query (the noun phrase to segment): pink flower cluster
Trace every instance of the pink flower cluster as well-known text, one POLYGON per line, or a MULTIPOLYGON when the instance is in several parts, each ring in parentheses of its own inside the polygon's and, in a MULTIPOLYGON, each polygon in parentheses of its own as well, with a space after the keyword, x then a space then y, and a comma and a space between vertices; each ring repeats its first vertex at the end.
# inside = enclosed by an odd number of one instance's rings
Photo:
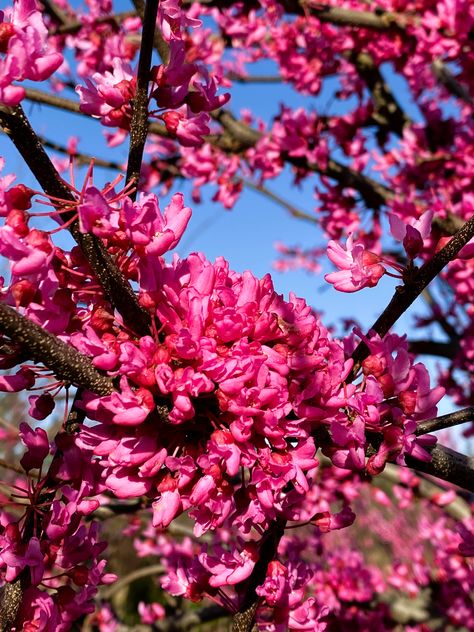
POLYGON ((24 88, 15 84, 26 80, 37 81, 42 81, 48 78, 56 71, 63 61, 62 55, 48 46, 48 33, 36 0, 15 0, 13 7, 5 11, 0 11, 0 102, 9 105, 18 105, 25 95, 24 88))

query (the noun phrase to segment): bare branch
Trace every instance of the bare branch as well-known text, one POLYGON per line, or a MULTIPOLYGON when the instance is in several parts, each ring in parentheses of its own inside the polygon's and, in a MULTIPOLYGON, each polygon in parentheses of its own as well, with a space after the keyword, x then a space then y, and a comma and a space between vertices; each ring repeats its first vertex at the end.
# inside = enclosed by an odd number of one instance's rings
POLYGON ((428 420, 423 421, 419 423, 415 431, 415 435, 419 436, 465 423, 474 421, 474 407, 469 407, 462 410, 457 411, 428 420))
POLYGON ((193 630, 205 623, 229 617, 229 612, 217 605, 209 606, 188 612, 178 619, 175 617, 170 617, 161 621, 155 622, 153 628, 156 632, 184 632, 193 630))
POLYGON ((443 85, 450 94, 460 99, 472 107, 474 105, 474 101, 465 87, 459 83, 449 69, 440 58, 434 60, 431 67, 434 74, 439 83, 443 85))
POLYGON ((236 83, 245 84, 257 84, 255 83, 270 84, 281 83, 285 80, 279 75, 240 75, 232 71, 226 74, 227 78, 236 83))
MULTIPOLYGON (((167 43, 162 36, 158 29, 156 29, 153 38, 153 46, 158 53, 163 63, 166 64, 169 62, 169 58, 170 54, 169 47, 167 43)), ((144 0, 132 0, 134 6, 135 6, 137 14, 142 18, 142 22, 144 22, 145 8, 145 4, 144 0)))
POLYGON ((155 564, 149 566, 143 567, 133 571, 110 586, 104 586, 99 592, 100 598, 108 600, 115 594, 130 584, 144 577, 156 576, 162 574, 165 569, 161 564, 155 564))
MULTIPOLYGON (((392 199, 393 194, 388 188, 372 179, 343 165, 332 159, 328 160, 326 168, 314 163, 309 163, 305 157, 293 157, 283 153, 283 159, 294 166, 328 176, 347 188, 353 188, 359 192, 369 207, 378 208, 392 199)), ((225 151, 233 152, 238 149, 243 150, 254 147, 263 135, 237 119, 229 112, 224 109, 212 115, 224 128, 233 139, 239 143, 240 147, 236 148, 235 143, 230 143, 226 137, 218 139, 211 143, 218 146, 225 151)))
MULTIPOLYGON (((30 101, 46 105, 77 114, 92 119, 91 115, 81 111, 79 103, 70 99, 51 94, 43 91, 32 88, 26 88, 25 91, 26 99, 30 101)), ((169 137, 169 134, 165 126, 156 122, 152 122, 148 124, 148 131, 160 136, 169 137)))
POLYGON ((12 582, 5 583, 0 589, 0 630, 3 632, 8 632, 14 624, 17 614, 21 604, 23 594, 21 577, 19 576, 12 582))
POLYGON ((393 132, 399 136, 402 136, 404 127, 412 122, 402 109, 388 86, 384 80, 379 69, 375 64, 372 56, 364 52, 349 54, 349 59, 355 66, 359 75, 365 82, 372 95, 375 108, 372 118, 376 124, 393 132))
POLYGON ((69 149, 65 146, 47 139, 45 137, 38 135, 38 138, 43 146, 62 154, 69 156, 73 159, 74 164, 79 165, 77 166, 90 165, 92 161, 95 167, 100 167, 113 170, 119 172, 123 170, 123 165, 117 162, 106 160, 81 152, 71 153, 69 149))
POLYGON ((292 204, 277 194, 266 187, 265 186, 256 184, 250 180, 240 179, 244 186, 261 194, 282 207, 290 213, 293 217, 307 221, 313 224, 318 224, 318 221, 316 217, 297 208, 292 204))
MULTIPOLYGON (((425 288, 458 253, 474 236, 474 216, 463 225, 446 245, 419 269, 414 271, 403 286, 398 286, 389 304, 373 325, 370 330, 377 333, 380 337, 384 337, 402 314, 408 309, 425 288)), ((365 343, 361 341, 352 355, 354 366, 348 379, 352 381, 357 373, 363 360, 369 355, 369 349, 365 343)))
MULTIPOLYGON (((319 2, 308 0, 279 0, 286 14, 303 15, 310 13, 321 21, 343 26, 374 29, 379 31, 392 30, 404 30, 408 24, 415 24, 419 22, 419 18, 414 15, 386 11, 379 9, 373 12, 369 11, 356 10, 340 7, 327 5, 319 2)), ((197 0, 200 4, 226 9, 235 3, 231 0, 197 0)), ((247 10, 261 8, 260 2, 254 0, 250 0, 244 4, 247 10)), ((196 0, 184 0, 183 5, 191 4, 196 0)))
MULTIPOLYGON (((84 24, 79 20, 66 20, 59 26, 49 31, 50 36, 59 35, 74 34, 80 31, 84 24)), ((93 20, 95 25, 111 23, 118 26, 125 20, 136 15, 136 11, 126 11, 110 15, 97 17, 93 20)))
POLYGON ((430 340, 413 340, 409 342, 409 352, 419 355, 430 355, 452 359, 455 357, 459 349, 459 345, 455 342, 438 342, 430 340))
POLYGON ((433 459, 429 462, 422 461, 406 455, 405 459, 407 466, 434 476, 474 493, 474 457, 468 457, 442 445, 438 444, 429 450, 433 459))
POLYGON ((73 348, 29 319, 21 315, 12 308, 5 304, 0 302, 0 327, 1 331, 22 347, 35 362, 43 364, 52 371, 59 380, 82 386, 99 395, 109 395, 113 390, 113 381, 93 367, 89 358, 73 348))
MULTIPOLYGON (((158 0, 146 0, 144 12, 142 36, 137 75, 137 85, 135 97, 133 101, 133 111, 130 132, 130 145, 126 180, 127 184, 134 180, 138 187, 143 155, 148 129, 148 89, 150 78, 150 68, 153 49, 153 39, 155 30, 158 6, 158 0)), ((137 189, 129 195, 132 199, 136 199, 137 189)))

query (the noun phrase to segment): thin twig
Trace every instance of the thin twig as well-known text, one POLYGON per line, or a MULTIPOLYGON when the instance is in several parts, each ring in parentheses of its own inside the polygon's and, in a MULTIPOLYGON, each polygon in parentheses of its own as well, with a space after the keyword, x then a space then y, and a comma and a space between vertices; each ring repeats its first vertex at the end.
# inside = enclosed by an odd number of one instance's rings
POLYGON ((156 576, 162 574, 165 570, 162 564, 155 564, 149 566, 143 567, 133 571, 116 582, 101 589, 99 593, 100 598, 108 600, 115 594, 132 583, 144 577, 156 576))
POLYGON ((292 217, 293 217, 307 221, 313 224, 318 224, 318 220, 316 217, 297 208, 292 204, 265 186, 256 184, 250 180, 244 179, 240 179, 244 186, 257 192, 263 195, 288 211, 292 217))
MULTIPOLYGON (((146 0, 143 21, 143 28, 137 75, 137 85, 135 97, 133 101, 133 111, 130 132, 130 144, 126 180, 127 185, 134 180, 138 187, 143 155, 148 129, 148 89, 150 78, 150 67, 153 49, 153 39, 155 30, 158 6, 158 0, 146 0)), ((130 195, 131 199, 136 199, 137 189, 130 195)))
MULTIPOLYGON (((162 35, 158 29, 156 29, 153 38, 153 46, 158 53, 161 59, 164 64, 168 64, 170 55, 170 52, 168 44, 164 39, 162 35)), ((132 2, 135 7, 137 13, 142 19, 142 23, 144 20, 145 3, 144 0, 132 0, 132 2)))
MULTIPOLYGON (((427 286, 458 253, 474 236, 474 216, 461 227, 447 244, 419 269, 413 273, 403 286, 398 286, 389 304, 370 329, 383 338, 398 319, 411 305, 427 286)), ((369 349, 363 340, 357 347, 352 355, 354 365, 348 380, 354 379, 363 361, 369 354, 369 349)))
POLYGON ((474 407, 469 407, 458 411, 420 422, 415 430, 415 434, 418 436, 441 430, 465 423, 474 421, 474 407))

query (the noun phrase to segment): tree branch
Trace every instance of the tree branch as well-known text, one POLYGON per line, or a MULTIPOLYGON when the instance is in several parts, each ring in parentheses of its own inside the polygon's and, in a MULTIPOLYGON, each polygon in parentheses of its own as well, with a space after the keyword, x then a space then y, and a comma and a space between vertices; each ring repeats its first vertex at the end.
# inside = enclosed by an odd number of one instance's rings
MULTIPOLYGON (((329 159, 326 168, 314 163, 309 163, 305 157, 293 157, 283 153, 283 160, 299 168, 315 172, 330 177, 346 187, 357 189, 369 207, 378 208, 393 198, 393 194, 388 188, 372 179, 343 165, 332 159, 329 159)), ((237 119, 228 110, 221 110, 213 115, 213 116, 224 128, 232 138, 240 144, 240 150, 248 149, 255 146, 263 135, 237 119)), ((215 144, 226 152, 232 152, 236 150, 235 144, 229 143, 225 136, 210 144, 215 144)))
POLYGON ((277 518, 271 525, 263 538, 259 553, 259 557, 251 574, 244 584, 242 589, 243 595, 241 603, 239 608, 239 612, 234 615, 232 623, 232 632, 251 632, 254 626, 255 615, 259 600, 255 592, 256 588, 263 583, 266 576, 268 565, 276 556, 279 544, 284 532, 286 521, 277 518))
MULTIPOLYGON (((469 220, 459 229, 448 243, 419 269, 415 270, 403 286, 398 286, 389 304, 370 329, 383 338, 398 319, 411 305, 424 289, 474 236, 474 217, 469 220)), ((363 361, 369 354, 369 349, 363 340, 357 347, 352 355, 354 365, 348 380, 354 379, 363 361)))
POLYGON ((307 221, 313 224, 318 224, 318 218, 299 209, 276 193, 264 186, 256 184, 250 180, 240 179, 244 186, 257 192, 263 195, 289 212, 289 214, 293 217, 307 221))
POLYGON ((438 444, 431 448, 426 449, 431 453, 432 459, 430 462, 421 461, 410 456, 405 456, 405 461, 408 467, 421 471, 446 481, 474 493, 474 457, 468 457, 442 445, 438 444))
MULTIPOLYGON (((127 325, 139 335, 148 335, 150 318, 148 313, 140 307, 136 296, 131 287, 117 266, 101 241, 91 234, 80 232, 78 222, 74 221, 70 227, 70 232, 82 250, 110 302, 118 311, 127 325)), ((43 148, 39 139, 30 124, 21 107, 10 108, 0 105, 0 124, 11 139, 43 189, 46 194, 75 203, 75 199, 71 191, 60 177, 43 148)), ((74 216, 74 210, 69 213, 63 214, 64 222, 74 216)))
POLYGON ((469 407, 458 411, 420 422, 417 426, 415 433, 418 436, 448 428, 468 422, 474 421, 474 407, 469 407))
POLYGON ((53 372, 59 380, 82 386, 99 395, 109 395, 114 389, 112 380, 93 367, 89 358, 73 348, 29 319, 21 315, 17 311, 5 304, 0 302, 0 330, 21 346, 31 359, 38 363, 42 363, 53 372))
MULTIPOLYGON (((159 30, 155 29, 153 40, 153 46, 158 53, 161 59, 164 64, 168 64, 170 54, 169 47, 167 43, 162 36, 159 30)), ((143 24, 145 19, 145 4, 144 0, 131 0, 138 14, 141 18, 143 24)))
POLYGON ((438 342, 430 340, 413 340, 409 342, 409 352, 419 355, 430 355, 452 359, 456 356, 459 346, 455 341, 451 342, 438 342))
POLYGON ((353 53, 348 57, 357 70, 359 75, 365 82, 372 96, 375 108, 372 118, 376 124, 393 132, 399 136, 402 136, 404 127, 412 122, 402 109, 391 91, 382 76, 380 70, 375 64, 371 55, 365 52, 359 53, 353 53))
MULTIPOLYGON (((158 0, 146 0, 143 21, 143 27, 140 52, 138 65, 136 94, 133 103, 133 111, 130 132, 130 144, 126 180, 127 184, 134 180, 138 188, 143 155, 148 129, 148 89, 150 77, 150 69, 158 6, 158 0)), ((137 189, 129 196, 136 199, 137 189)))
MULTIPOLYGON (((77 114, 92 119, 91 115, 81 111, 79 103, 70 99, 32 88, 25 88, 26 99, 30 101, 46 105, 77 114)), ((156 122, 152 122, 148 124, 148 132, 164 137, 169 137, 169 134, 165 126, 156 122)))

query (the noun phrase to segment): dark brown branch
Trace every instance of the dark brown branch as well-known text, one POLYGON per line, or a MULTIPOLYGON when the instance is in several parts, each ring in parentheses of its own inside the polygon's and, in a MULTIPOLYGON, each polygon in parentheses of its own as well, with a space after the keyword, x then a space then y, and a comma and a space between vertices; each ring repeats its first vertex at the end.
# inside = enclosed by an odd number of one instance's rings
POLYGON ((474 494, 474 457, 470 457, 466 456, 439 444, 428 450, 431 454, 432 458, 431 462, 424 462, 409 456, 404 457, 408 467, 409 467, 431 475, 456 485, 474 494))
POLYGON ((409 352, 419 355, 430 355, 452 359, 456 356, 459 346, 456 342, 439 342, 428 340, 413 340, 409 342, 409 352))
MULTIPOLYGON (((84 24, 79 20, 66 20, 59 26, 49 31, 50 36, 59 35, 74 34, 80 31, 84 24)), ((126 19, 136 15, 136 11, 126 11, 106 16, 102 16, 95 18, 94 23, 96 25, 105 24, 109 23, 113 25, 119 25, 126 19)))
POLYGON ((243 586, 243 595, 239 610, 233 618, 232 627, 232 632, 251 632, 254 626, 255 615, 259 599, 255 591, 258 586, 263 583, 267 573, 268 564, 276 557, 279 543, 284 533, 286 522, 280 519, 276 519, 271 525, 263 538, 259 553, 259 558, 250 576, 243 586))
MULTIPOLYGON (((77 114, 92 119, 91 115, 81 111, 79 103, 73 100, 32 88, 26 88, 25 91, 27 100, 46 105, 77 114)), ((162 136, 169 137, 169 134, 165 126, 156 122, 151 122, 148 126, 148 132, 162 136)))
MULTIPOLYGON (((405 285, 397 287, 395 292, 389 304, 370 329, 383 338, 398 319, 411 305, 427 286, 458 253, 474 236, 474 216, 464 224, 444 247, 419 269, 412 272, 411 277, 406 280, 405 285)), ((369 355, 369 349, 365 343, 361 341, 352 355, 354 362, 354 367, 348 379, 352 380, 357 373, 363 360, 369 355)))
POLYGON ((227 78, 236 83, 245 84, 254 84, 258 83, 265 84, 270 84, 281 83, 285 80, 279 75, 240 75, 232 71, 226 74, 227 78))
MULTIPOLYGON (((80 232, 78 222, 76 221, 70 225, 70 232, 81 248, 111 304, 117 309, 126 324, 139 335, 145 335, 149 333, 149 314, 141 308, 135 294, 127 281, 115 264, 112 258, 101 241, 91 234, 80 232)), ((11 139, 43 189, 46 194, 74 203, 75 199, 71 191, 61 179, 42 146, 40 140, 32 128, 21 107, 11 108, 0 106, 0 124, 11 139)), ((66 221, 75 215, 72 209, 70 214, 65 213, 62 217, 66 221)))
MULTIPOLYGON (((169 62, 169 57, 170 53, 168 44, 164 39, 158 29, 156 29, 153 38, 153 46, 158 53, 163 63, 166 64, 169 62)), ((144 0, 132 0, 134 6, 138 14, 144 22, 145 4, 144 0)))
MULTIPOLYGON (((316 17, 321 21, 343 26, 374 29, 380 31, 391 30, 404 30, 408 24, 416 23, 420 20, 414 15, 379 10, 375 12, 349 9, 341 7, 327 5, 323 3, 309 2, 302 0, 279 0, 286 13, 291 15, 304 15, 308 13, 316 17)), ((235 4, 234 0, 197 0, 200 4, 226 9, 235 4)), ((247 10, 260 8, 261 4, 256 0, 249 0, 244 4, 247 10)), ((191 4, 196 0, 184 0, 183 5, 191 4)))
POLYGON ((14 624, 19 609, 21 604, 23 594, 21 577, 17 577, 13 582, 9 582, 0 587, 0 632, 8 632, 14 624))
POLYGON ((61 25, 67 24, 69 20, 67 14, 57 5, 51 0, 41 0, 41 4, 42 4, 46 13, 56 22, 61 25))
MULTIPOLYGON (((158 0, 146 0, 143 21, 143 28, 137 75, 137 85, 135 97, 133 101, 133 110, 130 133, 130 144, 126 180, 127 184, 134 181, 138 187, 143 155, 148 129, 148 89, 150 78, 150 70, 153 48, 153 40, 155 31, 158 5, 158 0)), ((134 193, 130 195, 132 199, 136 198, 137 188, 134 193)))
POLYGON ((364 52, 348 56, 350 60, 355 66, 359 75, 365 82, 372 96, 375 109, 372 118, 377 125, 393 132, 399 136, 402 136, 404 127, 412 122, 400 106, 393 94, 384 80, 379 69, 375 64, 372 56, 364 52))
POLYGON ((472 107, 474 106, 474 101, 465 87, 459 83, 449 69, 441 59, 435 59, 432 64, 432 71, 439 83, 443 85, 450 94, 466 103, 472 107))
MULTIPOLYGON (((378 208, 385 204, 393 198, 393 193, 382 184, 331 159, 324 168, 316 164, 310 163, 304 158, 294 157, 283 155, 284 159, 295 167, 315 172, 335 180, 343 186, 357 190, 370 208, 378 208)), ((262 135, 257 131, 237 119, 229 112, 221 109, 212 116, 224 127, 226 134, 212 135, 205 138, 207 142, 227 153, 242 151, 254 147, 262 135)), ((71 100, 34 89, 26 89, 26 99, 48 105, 90 117, 80 111, 79 104, 71 100)), ((148 131, 160 136, 169 137, 165 126, 156 122, 148 123, 148 131)))
POLYGON ((470 407, 457 411, 428 420, 423 421, 419 423, 414 433, 418 436, 441 430, 465 423, 474 421, 474 407, 470 407))
POLYGON ((5 304, 0 302, 0 331, 21 346, 31 359, 44 365, 53 372, 58 379, 69 383, 82 386, 99 395, 109 395, 113 390, 113 381, 93 367, 89 358, 73 348, 29 319, 21 315, 17 311, 5 304))
MULTIPOLYGON (((309 12, 321 21, 344 26, 373 29, 378 30, 404 30, 408 24, 417 22, 417 17, 412 15, 380 10, 376 12, 347 9, 342 7, 332 6, 321 4, 312 3, 308 8, 309 12)), ((289 13, 295 5, 299 4, 304 7, 306 3, 293 0, 283 0, 282 4, 289 13)), ((296 13, 296 7, 292 10, 296 13)))

